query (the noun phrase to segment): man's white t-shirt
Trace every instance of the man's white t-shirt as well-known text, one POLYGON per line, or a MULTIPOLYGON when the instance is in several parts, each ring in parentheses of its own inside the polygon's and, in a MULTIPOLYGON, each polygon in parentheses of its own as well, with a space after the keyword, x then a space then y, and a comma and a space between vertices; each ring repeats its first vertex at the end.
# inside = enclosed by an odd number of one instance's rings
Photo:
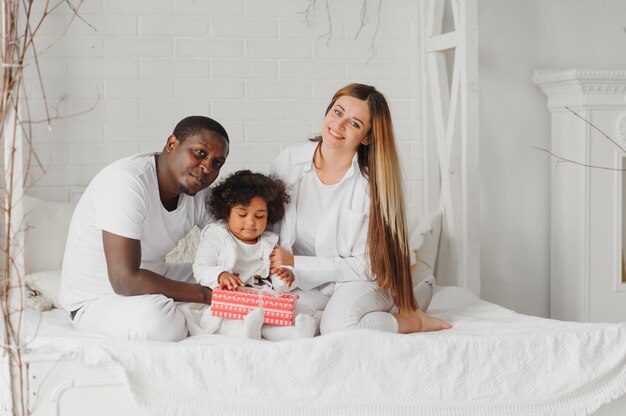
POLYGON ((181 193, 176 210, 169 212, 162 206, 159 194, 155 160, 156 153, 144 153, 117 161, 106 167, 96 175, 84 192, 75 210, 70 225, 63 263, 60 299, 65 309, 72 311, 93 300, 114 292, 109 280, 103 246, 102 230, 141 242, 141 267, 163 275, 166 271, 165 256, 195 225, 203 227, 211 220, 205 208, 206 189, 192 196, 181 193))

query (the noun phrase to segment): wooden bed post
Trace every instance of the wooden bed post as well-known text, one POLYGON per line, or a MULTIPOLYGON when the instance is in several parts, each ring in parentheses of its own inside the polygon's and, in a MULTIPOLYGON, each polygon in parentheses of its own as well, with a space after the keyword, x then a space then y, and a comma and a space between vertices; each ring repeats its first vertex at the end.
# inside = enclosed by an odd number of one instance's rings
POLYGON ((477 31, 477 0, 421 0, 421 21, 423 69, 423 97, 425 180, 425 211, 443 210, 444 214, 436 275, 440 284, 462 286, 480 295, 479 198, 478 185, 478 98, 477 31))

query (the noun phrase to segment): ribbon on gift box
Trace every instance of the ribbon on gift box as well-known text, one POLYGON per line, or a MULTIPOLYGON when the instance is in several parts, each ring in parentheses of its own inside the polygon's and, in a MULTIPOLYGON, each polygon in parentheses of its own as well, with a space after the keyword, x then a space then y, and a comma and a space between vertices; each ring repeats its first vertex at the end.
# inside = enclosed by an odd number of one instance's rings
POLYGON ((262 309, 263 309, 263 300, 264 292, 265 292, 262 288, 258 293, 258 307, 262 309))

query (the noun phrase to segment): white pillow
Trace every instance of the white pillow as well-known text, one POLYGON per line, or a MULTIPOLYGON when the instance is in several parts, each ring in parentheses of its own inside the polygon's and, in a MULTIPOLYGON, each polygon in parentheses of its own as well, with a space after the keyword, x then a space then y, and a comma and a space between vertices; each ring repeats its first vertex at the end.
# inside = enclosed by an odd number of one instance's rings
POLYGON ((46 201, 42 199, 24 196, 24 207, 26 232, 25 233, 25 265, 28 273, 34 273, 51 270, 60 270, 62 263, 69 225, 76 203, 46 201))
POLYGON ((61 270, 54 270, 50 271, 46 271, 25 275, 25 284, 32 289, 38 292, 46 298, 52 301, 55 308, 62 308, 59 301, 59 295, 61 276, 61 270))
POLYGON ((413 226, 409 226, 409 247, 411 255, 411 270, 413 285, 414 287, 429 276, 434 275, 437 258, 441 229, 442 211, 432 213, 419 215, 413 226))
POLYGON ((199 227, 193 227, 191 231, 182 239, 178 242, 176 247, 169 252, 166 256, 166 263, 193 263, 195 259, 196 250, 199 243, 201 231, 200 231, 199 227))

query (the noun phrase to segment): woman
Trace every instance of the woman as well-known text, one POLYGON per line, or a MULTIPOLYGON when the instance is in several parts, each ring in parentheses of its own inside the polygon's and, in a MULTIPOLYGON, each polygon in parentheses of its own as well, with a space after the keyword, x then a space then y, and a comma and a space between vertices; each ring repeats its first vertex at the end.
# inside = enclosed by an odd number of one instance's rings
POLYGON ((307 142, 291 146, 281 153, 272 164, 271 172, 285 181, 292 197, 284 218, 278 225, 281 246, 274 250, 271 257, 271 268, 287 265, 295 268, 298 286, 304 290, 317 290, 330 297, 321 321, 321 333, 353 328, 362 328, 404 333, 444 329, 451 327, 446 322, 423 312, 419 309, 413 292, 401 177, 390 112, 384 96, 373 87, 360 84, 351 84, 337 91, 327 109, 320 136, 307 142), (398 312, 390 313, 395 304, 398 312))

